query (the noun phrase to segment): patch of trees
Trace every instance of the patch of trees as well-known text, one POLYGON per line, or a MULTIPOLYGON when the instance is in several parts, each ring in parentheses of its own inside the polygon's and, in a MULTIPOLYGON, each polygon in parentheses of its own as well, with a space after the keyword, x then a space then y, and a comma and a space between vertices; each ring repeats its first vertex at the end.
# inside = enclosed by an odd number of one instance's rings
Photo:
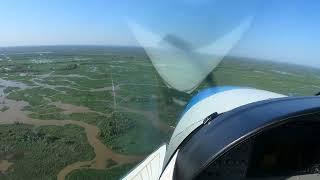
POLYGON ((150 101, 150 97, 134 97, 130 98, 130 101, 133 102, 142 103, 140 102, 145 103, 151 102, 150 101))
POLYGON ((63 70, 72 70, 77 69, 79 65, 77 64, 68 64, 67 66, 62 69, 63 70))
POLYGON ((101 136, 108 141, 110 141, 116 137, 121 135, 125 133, 128 130, 134 127, 135 125, 135 121, 129 118, 126 114, 122 113, 113 113, 113 115, 109 118, 101 123, 99 126, 101 129, 101 136))
POLYGON ((30 130, 23 134, 23 136, 18 140, 25 142, 32 142, 43 141, 48 144, 53 143, 54 143, 62 138, 59 137, 50 135, 49 135, 42 132, 35 132, 30 130))

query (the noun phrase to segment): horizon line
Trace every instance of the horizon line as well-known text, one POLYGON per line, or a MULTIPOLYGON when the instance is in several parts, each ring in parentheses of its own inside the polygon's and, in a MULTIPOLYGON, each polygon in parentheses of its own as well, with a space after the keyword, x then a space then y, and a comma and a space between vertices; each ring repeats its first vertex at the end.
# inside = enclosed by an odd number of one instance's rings
MULTIPOLYGON (((130 48, 134 48, 145 49, 141 46, 135 45, 129 45, 105 44, 50 44, 44 45, 46 44, 42 45, 18 45, 0 46, 0 50, 3 49, 10 48, 14 48, 33 47, 64 47, 62 46, 69 47, 73 47, 71 46, 77 47, 75 46, 82 47, 109 47, 130 48)), ((320 67, 315 66, 311 65, 294 62, 282 61, 278 61, 274 59, 258 58, 259 57, 246 56, 231 54, 230 54, 225 57, 243 58, 250 59, 248 60, 264 61, 277 63, 284 64, 295 65, 312 68, 319 69, 320 67)))

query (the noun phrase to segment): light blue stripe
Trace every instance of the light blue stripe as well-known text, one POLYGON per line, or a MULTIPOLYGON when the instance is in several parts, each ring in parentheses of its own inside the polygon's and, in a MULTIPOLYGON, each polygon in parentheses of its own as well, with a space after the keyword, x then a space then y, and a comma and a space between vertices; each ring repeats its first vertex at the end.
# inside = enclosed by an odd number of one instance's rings
POLYGON ((191 100, 190 100, 182 114, 182 115, 189 110, 193 106, 204 99, 215 94, 226 91, 231 90, 237 89, 241 89, 244 87, 232 86, 217 86, 219 87, 214 87, 210 88, 200 91, 197 95, 193 96, 191 100))

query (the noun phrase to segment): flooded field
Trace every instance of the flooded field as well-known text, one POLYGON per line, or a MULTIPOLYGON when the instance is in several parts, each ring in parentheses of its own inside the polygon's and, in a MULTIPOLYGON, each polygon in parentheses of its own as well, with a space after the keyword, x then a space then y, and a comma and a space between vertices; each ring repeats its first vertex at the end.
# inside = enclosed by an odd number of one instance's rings
MULTIPOLYGON (((46 51, 51 53, 39 54, 37 49, 18 49, 24 52, 1 51, 0 74, 0 129, 8 131, 8 135, 0 133, 0 179, 16 179, 27 176, 31 179, 49 179, 68 180, 79 179, 82 173, 88 173, 90 178, 95 179, 96 175, 107 177, 111 174, 118 174, 111 177, 116 179, 124 175, 131 168, 163 143, 167 142, 186 104, 193 95, 175 91, 168 88, 161 80, 147 57, 141 49, 129 48, 107 49, 96 51, 82 47, 67 48, 62 51, 48 46, 46 51), (20 167, 38 167, 38 169, 31 169, 29 174, 20 167), (45 153, 38 157, 39 152, 45 153)), ((243 86, 263 89, 289 95, 311 95, 320 91, 320 73, 315 69, 240 58, 226 58, 210 75, 214 80, 214 84, 204 81, 194 93, 203 88, 220 85, 230 85, 243 86)))
MULTIPOLYGON (((14 127, 20 124, 30 125, 35 128, 73 125, 81 127, 86 135, 87 143, 93 148, 94 158, 89 160, 79 160, 64 165, 63 169, 58 169, 56 176, 58 180, 63 180, 71 173, 77 170, 86 169, 102 170, 122 167, 123 165, 136 164, 168 137, 161 135, 171 133, 172 129, 164 122, 160 122, 151 109, 133 105, 136 103, 144 105, 140 100, 145 98, 146 93, 137 91, 129 92, 129 89, 140 83, 130 82, 132 78, 123 78, 128 75, 109 69, 114 67, 106 61, 101 60, 88 62, 80 58, 82 65, 71 60, 65 59, 54 53, 47 54, 46 61, 35 61, 37 54, 25 52, 25 53, 4 54, 12 61, 2 61, 0 67, 1 78, 0 83, 0 105, 2 109, 0 113, 0 125, 10 125, 14 127), (137 129, 146 128, 159 140, 147 139, 144 132, 140 130, 137 135, 137 129), (64 61, 55 61, 56 55, 64 61), (126 128, 130 128, 129 134, 125 134, 126 128), (127 143, 131 144, 131 148, 126 148, 127 143), (150 147, 140 145, 147 143, 150 147), (142 143, 136 140, 141 139, 142 143)), ((3 177, 13 177, 17 174, 24 174, 14 167, 21 162, 13 163, 5 159, 1 163, 2 173, 3 177)), ((156 87, 158 82, 152 82, 148 80, 147 84, 156 87)), ((146 87, 157 94, 157 89, 146 87)), ((0 146, 0 159, 2 153, 7 154, 6 149, 3 153, 0 146)), ((130 68, 125 66, 121 69, 130 68)), ((43 175, 39 175, 40 180, 43 175)))

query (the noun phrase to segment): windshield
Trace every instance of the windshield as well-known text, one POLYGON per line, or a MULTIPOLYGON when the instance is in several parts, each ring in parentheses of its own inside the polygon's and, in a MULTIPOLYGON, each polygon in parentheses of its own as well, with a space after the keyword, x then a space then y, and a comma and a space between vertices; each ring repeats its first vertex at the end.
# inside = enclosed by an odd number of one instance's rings
POLYGON ((235 86, 255 88, 290 96, 314 95, 320 91, 319 31, 320 5, 317 1, 281 0, 260 1, 256 0, 239 1, 225 0, 199 0, 155 1, 139 0, 99 1, 57 0, 53 1, 41 0, 1 1, 0 11, 0 179, 56 179, 60 180, 87 179, 119 179, 161 145, 169 142, 171 136, 190 99, 200 91, 209 87, 226 86, 235 86))

